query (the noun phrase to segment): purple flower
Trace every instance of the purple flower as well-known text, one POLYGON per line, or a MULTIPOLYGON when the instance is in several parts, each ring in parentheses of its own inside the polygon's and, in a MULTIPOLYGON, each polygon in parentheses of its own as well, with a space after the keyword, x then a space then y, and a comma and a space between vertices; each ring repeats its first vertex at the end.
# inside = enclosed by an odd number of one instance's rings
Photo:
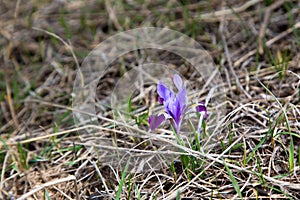
MULTIPOLYGON (((159 96, 158 99, 159 103, 163 104, 165 108, 166 112, 166 113, 158 115, 152 115, 150 116, 148 121, 150 126, 150 130, 153 130, 162 124, 166 119, 170 119, 173 126, 176 132, 178 133, 180 129, 181 123, 186 112, 187 107, 187 103, 186 84, 184 83, 179 75, 175 74, 173 80, 174 83, 178 91, 177 95, 171 90, 165 86, 162 82, 159 82, 157 88, 157 92, 159 96)), ((198 105, 197 104, 196 111, 199 112, 204 112, 204 118, 208 117, 207 116, 206 106, 202 103, 198 105)))
POLYGON ((196 107, 196 111, 202 113, 203 113, 203 117, 205 120, 208 116, 207 110, 205 104, 203 102, 199 103, 196 107))

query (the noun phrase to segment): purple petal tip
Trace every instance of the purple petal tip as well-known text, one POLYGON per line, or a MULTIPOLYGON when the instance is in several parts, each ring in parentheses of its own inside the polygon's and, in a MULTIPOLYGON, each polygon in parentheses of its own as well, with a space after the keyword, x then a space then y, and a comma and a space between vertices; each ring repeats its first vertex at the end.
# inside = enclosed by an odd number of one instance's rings
POLYGON ((180 76, 177 74, 175 74, 173 80, 174 83, 178 90, 181 90, 183 86, 182 80, 180 76))
POLYGON ((162 114, 158 116, 156 115, 151 115, 148 120, 150 127, 150 129, 151 131, 158 127, 158 126, 162 124, 162 123, 165 119, 165 116, 162 114))
POLYGON ((204 103, 199 103, 201 104, 197 105, 196 110, 197 112, 204 113, 204 119, 206 119, 208 115, 206 105, 205 107, 204 103))

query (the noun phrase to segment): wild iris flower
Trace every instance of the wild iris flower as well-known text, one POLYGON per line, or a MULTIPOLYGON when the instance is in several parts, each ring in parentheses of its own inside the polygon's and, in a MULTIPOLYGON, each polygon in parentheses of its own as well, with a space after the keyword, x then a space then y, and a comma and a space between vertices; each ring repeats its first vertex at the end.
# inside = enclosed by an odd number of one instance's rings
MULTIPOLYGON (((150 116, 148 121, 150 126, 150 130, 153 130, 162 124, 166 119, 170 119, 173 126, 177 134, 179 132, 181 124, 182 121, 184 116, 187 112, 187 104, 186 83, 184 83, 179 75, 175 74, 173 80, 174 83, 178 91, 177 95, 171 90, 165 86, 162 82, 159 82, 157 88, 157 92, 159 96, 158 99, 159 103, 163 104, 166 112, 162 114, 158 115, 152 115, 150 116)), ((195 111, 198 112, 203 113, 205 119, 207 116, 207 111, 205 106, 202 102, 196 106, 195 111)))

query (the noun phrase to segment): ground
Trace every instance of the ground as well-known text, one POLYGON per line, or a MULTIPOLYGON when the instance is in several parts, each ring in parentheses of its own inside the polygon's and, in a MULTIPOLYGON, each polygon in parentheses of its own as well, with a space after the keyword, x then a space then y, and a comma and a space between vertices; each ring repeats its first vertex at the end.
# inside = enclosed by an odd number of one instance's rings
MULTIPOLYGON (((263 198, 280 199, 300 199, 300 44, 300 1, 278 0, 259 0, 167 1, 154 0, 126 1, 92 0, 88 1, 46 0, 13 1, 1 0, 0 5, 0 157, 1 166, 0 199, 259 199, 263 198), (181 56, 161 49, 145 49, 132 51, 114 59, 109 68, 97 83, 95 93, 97 123, 94 127, 88 122, 74 121, 74 84, 78 70, 84 64, 84 60, 95 47, 106 39, 123 31, 144 27, 155 27, 168 28, 184 34, 198 42, 211 58, 220 79, 210 79, 199 75, 181 56), (195 145, 195 134, 184 144, 174 138, 184 135, 172 132, 168 123, 150 132, 147 121, 150 114, 162 108, 157 101, 156 85, 152 83, 141 84, 134 93, 138 98, 128 102, 128 115, 125 121, 116 117, 115 109, 105 106, 115 93, 116 83, 125 74, 139 65, 153 61, 153 57, 177 72, 188 81, 190 89, 200 95, 199 100, 206 101, 213 85, 220 84, 222 89, 217 96, 211 96, 215 103, 208 103, 208 118, 204 120, 199 146, 195 145), (136 149, 153 154, 162 150, 168 144, 170 148, 167 152, 175 151, 182 156, 164 157, 158 161, 159 167, 138 169, 126 159, 117 159, 117 165, 106 158, 120 149, 131 150, 136 149), (107 140, 110 148, 106 149, 102 143, 107 140), (218 112, 222 114, 216 121, 218 112)), ((118 93, 123 95, 130 85, 123 84, 118 93)), ((108 49, 114 49, 118 44, 112 44, 108 49)))

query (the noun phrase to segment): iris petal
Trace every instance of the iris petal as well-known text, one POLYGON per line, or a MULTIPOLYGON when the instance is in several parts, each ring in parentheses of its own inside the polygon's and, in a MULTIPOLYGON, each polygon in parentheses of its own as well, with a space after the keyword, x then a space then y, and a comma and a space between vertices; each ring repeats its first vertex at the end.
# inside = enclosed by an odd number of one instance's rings
POLYGON ((199 105, 197 105, 196 110, 197 112, 204 113, 204 116, 203 116, 205 120, 208 116, 206 106, 205 107, 204 103, 199 103, 199 105))
POLYGON ((176 98, 180 105, 186 105, 187 101, 186 89, 184 88, 180 91, 179 91, 176 97, 176 98))
POLYGON ((181 90, 183 85, 183 83, 181 77, 177 74, 175 74, 173 80, 174 83, 178 90, 181 90))
POLYGON ((148 120, 150 126, 150 130, 153 130, 159 126, 164 122, 166 118, 165 118, 164 114, 160 114, 162 115, 157 116, 159 115, 151 115, 148 120))
POLYGON ((164 99, 159 96, 158 99, 159 103, 162 104, 163 104, 164 99))
POLYGON ((175 97, 173 96, 175 96, 173 92, 166 87, 162 82, 159 82, 159 83, 157 87, 157 92, 160 98, 160 100, 159 101, 163 103, 166 101, 168 101, 173 98, 175 97))

